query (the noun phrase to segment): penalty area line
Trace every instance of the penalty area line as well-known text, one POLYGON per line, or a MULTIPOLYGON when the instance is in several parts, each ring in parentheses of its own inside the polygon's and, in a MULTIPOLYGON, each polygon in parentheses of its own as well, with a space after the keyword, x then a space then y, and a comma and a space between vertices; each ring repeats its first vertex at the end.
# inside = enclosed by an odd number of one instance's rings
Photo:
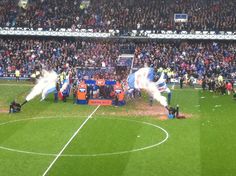
POLYGON ((66 148, 78 133, 86 123, 98 109, 100 106, 99 104, 96 108, 86 119, 77 130, 72 136, 69 140, 64 146, 61 151, 57 154, 55 158, 50 164, 46 170, 43 174, 42 176, 46 176, 49 171, 53 165, 54 165, 58 158, 59 158, 66 148))

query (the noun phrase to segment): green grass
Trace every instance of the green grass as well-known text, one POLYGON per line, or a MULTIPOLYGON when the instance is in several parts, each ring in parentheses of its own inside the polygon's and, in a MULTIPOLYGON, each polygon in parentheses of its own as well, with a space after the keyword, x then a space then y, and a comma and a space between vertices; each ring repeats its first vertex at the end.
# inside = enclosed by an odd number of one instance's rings
MULTIPOLYGON (((187 89, 182 90, 176 89, 173 93, 172 105, 179 104, 182 112, 192 115, 191 118, 183 120, 170 120, 162 121, 153 116, 148 116, 144 111, 142 115, 137 116, 133 115, 125 116, 124 113, 133 110, 139 110, 139 102, 148 103, 148 99, 146 95, 138 102, 130 102, 125 106, 117 108, 115 107, 100 107, 93 116, 83 127, 61 155, 80 155, 78 156, 62 156, 57 160, 48 173, 48 175, 90 176, 154 176, 158 175, 173 176, 225 176, 236 175, 236 170, 235 166, 236 160, 236 144, 234 140, 236 136, 235 130, 236 126, 236 111, 235 106, 236 102, 232 100, 230 96, 220 96, 207 92, 203 92, 199 90, 187 89), (161 144, 155 147, 137 152, 128 152, 121 155, 116 152, 131 151, 152 145, 161 141, 165 138, 165 133, 159 129, 149 125, 141 123, 146 122, 163 127, 169 134, 168 140, 161 144), (122 117, 119 112, 123 112, 122 117), (106 152, 106 156, 102 155, 106 152)), ((23 106, 22 112, 15 114, 0 113, 0 124, 7 123, 0 126, 0 146, 14 149, 22 151, 42 153, 47 155, 38 155, 21 153, 0 149, 0 176, 6 176, 13 175, 20 176, 31 175, 33 176, 42 175, 56 156, 46 154, 57 154, 63 147, 87 117, 97 107, 91 106, 74 105, 70 98, 67 103, 59 102, 54 104, 53 97, 49 96, 45 101, 41 102, 39 97, 23 106), (16 122, 9 123, 11 120, 16 122)), ((27 82, 17 85, 13 82, 0 82, 0 110, 7 109, 10 101, 15 99, 19 102, 23 102, 25 97, 30 90, 32 86, 27 84, 27 82)))

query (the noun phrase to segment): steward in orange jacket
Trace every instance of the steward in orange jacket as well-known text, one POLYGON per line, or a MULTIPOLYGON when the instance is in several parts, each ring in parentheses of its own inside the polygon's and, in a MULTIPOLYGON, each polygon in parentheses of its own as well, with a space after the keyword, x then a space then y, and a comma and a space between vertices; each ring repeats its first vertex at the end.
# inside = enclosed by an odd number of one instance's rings
POLYGON ((80 100, 86 100, 87 89, 87 85, 83 82, 85 81, 83 81, 79 84, 77 94, 77 99, 80 100))
POLYGON ((124 103, 125 92, 124 91, 122 88, 122 85, 117 81, 115 85, 114 84, 115 99, 115 104, 116 106, 121 105, 125 104, 124 103))

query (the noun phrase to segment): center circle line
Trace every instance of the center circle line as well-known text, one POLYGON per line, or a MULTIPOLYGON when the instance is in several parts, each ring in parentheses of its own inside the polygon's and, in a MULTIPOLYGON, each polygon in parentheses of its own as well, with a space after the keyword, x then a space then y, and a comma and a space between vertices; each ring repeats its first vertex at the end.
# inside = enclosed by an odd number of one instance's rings
MULTIPOLYGON (((102 119, 117 120, 121 120, 134 122, 144 124, 150 126, 152 126, 159 129, 165 133, 165 138, 161 141, 157 143, 147 146, 131 150, 122 151, 114 152, 97 153, 93 154, 62 154, 61 157, 88 157, 105 156, 118 155, 136 152, 146 150, 152 148, 153 148, 166 142, 169 137, 169 133, 163 128, 157 125, 147 122, 135 120, 120 118, 109 118, 101 117, 99 118, 92 118, 95 119, 102 119)), ((2 146, 0 146, 0 149, 18 153, 29 154, 33 155, 48 156, 55 156, 58 154, 54 153, 47 153, 28 151, 15 149, 2 146)), ((29 120, 49 119, 55 119, 66 118, 68 117, 34 117, 36 118, 32 118, 20 119, 14 120, 2 123, 0 123, 0 126, 12 123, 29 120)), ((73 118, 79 118, 77 117, 70 117, 73 118)))

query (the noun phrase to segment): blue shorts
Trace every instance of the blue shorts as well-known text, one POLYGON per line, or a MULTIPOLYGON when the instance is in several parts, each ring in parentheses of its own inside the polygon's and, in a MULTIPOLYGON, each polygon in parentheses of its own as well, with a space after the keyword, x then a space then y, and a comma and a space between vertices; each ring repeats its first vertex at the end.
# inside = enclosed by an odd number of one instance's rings
POLYGON ((169 114, 168 117, 170 119, 172 119, 176 117, 172 114, 169 114))

